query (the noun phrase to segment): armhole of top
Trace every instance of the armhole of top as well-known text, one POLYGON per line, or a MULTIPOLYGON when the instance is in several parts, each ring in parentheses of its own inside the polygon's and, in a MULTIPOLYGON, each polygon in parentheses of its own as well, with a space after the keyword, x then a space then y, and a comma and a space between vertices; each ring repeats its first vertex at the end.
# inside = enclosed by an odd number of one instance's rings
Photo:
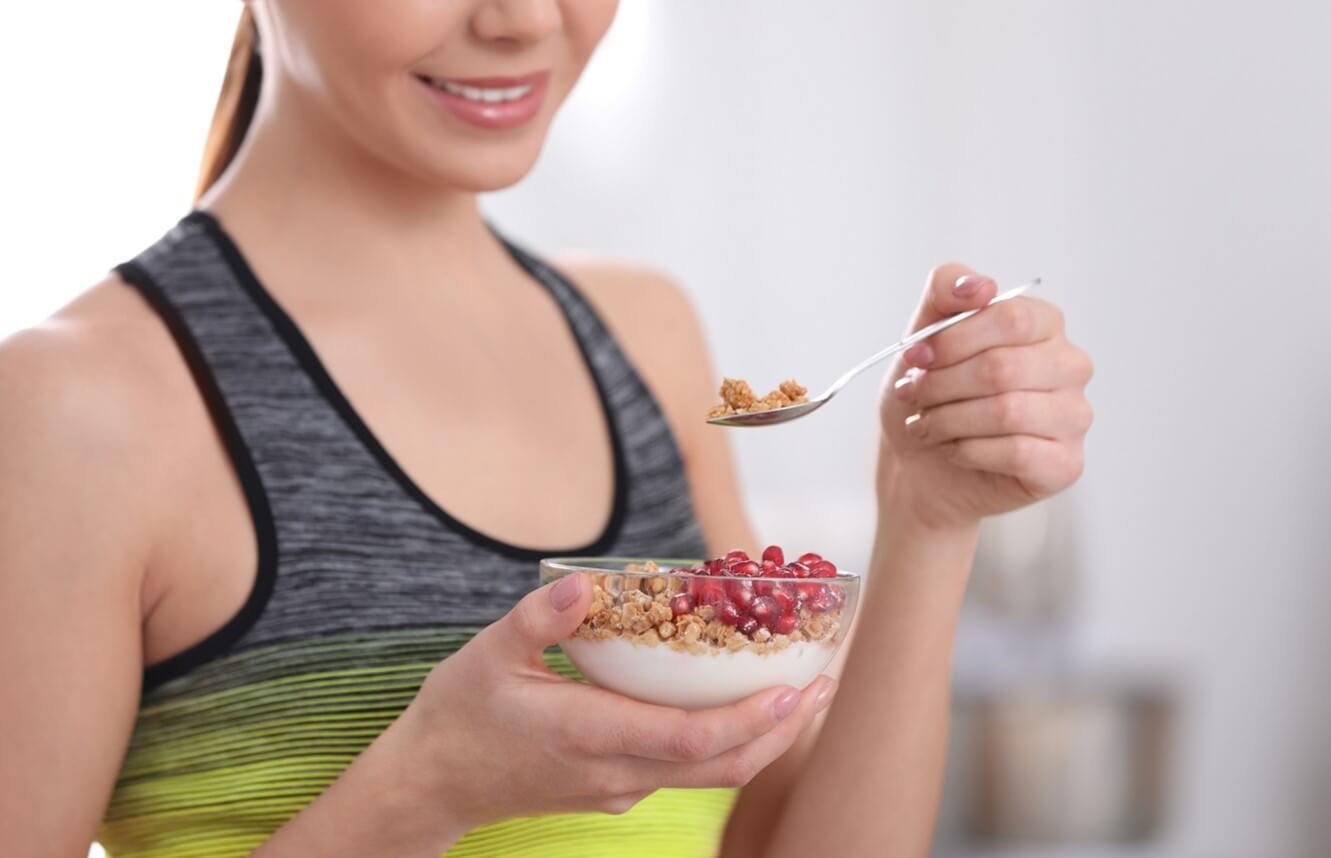
POLYGON ((229 409, 213 372, 183 317, 151 275, 134 261, 116 266, 115 273, 142 296, 165 325, 177 346, 205 403, 242 487, 256 537, 257 567, 251 591, 242 605, 223 625, 187 648, 144 669, 142 693, 146 694, 157 687, 225 654, 257 621, 271 597, 276 579, 277 543, 276 530, 268 498, 250 452, 229 409))

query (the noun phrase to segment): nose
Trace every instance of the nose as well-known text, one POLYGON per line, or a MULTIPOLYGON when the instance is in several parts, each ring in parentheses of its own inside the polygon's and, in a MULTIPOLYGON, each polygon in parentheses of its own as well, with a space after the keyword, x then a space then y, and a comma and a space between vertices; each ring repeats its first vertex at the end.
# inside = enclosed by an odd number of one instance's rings
POLYGON ((560 9, 560 0, 486 0, 478 8, 473 17, 472 27, 478 37, 487 41, 517 43, 528 43, 537 42, 555 32, 563 25, 560 9))

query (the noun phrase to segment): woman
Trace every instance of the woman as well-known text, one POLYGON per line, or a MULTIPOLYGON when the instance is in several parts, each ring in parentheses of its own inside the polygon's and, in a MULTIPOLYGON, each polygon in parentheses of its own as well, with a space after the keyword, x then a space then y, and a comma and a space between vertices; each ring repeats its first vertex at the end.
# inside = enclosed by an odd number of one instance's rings
MULTIPOLYGON (((681 294, 658 274, 604 262, 552 268, 494 235, 478 213, 475 193, 512 184, 532 167, 552 118, 611 20, 615 0, 384 0, 250 0, 210 144, 198 212, 43 325, 0 345, 0 540, 7 550, 0 586, 3 759, 0 812, 6 855, 81 855, 95 835, 113 856, 618 855, 926 855, 938 797, 946 731, 949 652, 980 519, 1062 490, 1079 476, 1090 361, 1064 338, 1058 309, 1034 298, 1000 304, 909 352, 882 397, 878 533, 861 625, 835 680, 765 691, 732 706, 690 713, 638 703, 552 674, 541 653, 577 626, 592 598, 579 578, 530 592, 537 557, 565 553, 696 556, 755 544, 741 511, 724 432, 702 423, 715 383, 698 326, 681 294)), ((933 271, 914 325, 988 302, 996 283, 956 263, 933 271)))

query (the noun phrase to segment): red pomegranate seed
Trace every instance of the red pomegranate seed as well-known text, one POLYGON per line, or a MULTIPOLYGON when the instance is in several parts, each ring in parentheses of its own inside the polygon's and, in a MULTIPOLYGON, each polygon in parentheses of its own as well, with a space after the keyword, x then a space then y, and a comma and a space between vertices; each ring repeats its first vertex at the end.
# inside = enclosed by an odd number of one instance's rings
POLYGON ((846 602, 846 591, 841 587, 833 585, 829 585, 828 588, 835 598, 835 607, 839 609, 843 608, 846 602))
POLYGON ((704 565, 706 573, 712 575, 719 575, 723 573, 725 566, 723 559, 713 559, 707 561, 704 565))
POLYGON ((725 600, 724 583, 710 578, 695 578, 692 582, 691 593, 697 605, 714 605, 725 600))
POLYGON ((746 635, 752 637, 760 626, 760 622, 750 616, 742 619, 737 628, 741 632, 746 635))
POLYGON ((740 549, 735 549, 728 552, 723 558, 725 565, 729 566, 739 562, 747 561, 750 559, 746 552, 740 549))
POLYGON ((729 572, 734 576, 753 577, 759 575, 761 570, 759 564, 751 560, 747 560, 736 564, 729 568, 729 572))
POLYGON ((749 610, 749 615, 763 625, 768 627, 776 619, 780 612, 776 601, 771 596, 762 596, 755 598, 749 610))
POLYGON ((795 584, 799 601, 807 601, 813 599, 824 590, 824 585, 807 581, 802 581, 795 584))
POLYGON ((799 562, 808 565, 823 559, 819 554, 812 552, 807 552, 798 558, 799 562))
POLYGON ((789 570, 791 577, 800 578, 808 578, 810 571, 808 565, 801 562, 792 562, 785 567, 789 570))
POLYGON ((776 562, 766 559, 762 561, 762 575, 766 577, 774 577, 778 575, 780 567, 776 562))
POLYGON ((824 589, 824 590, 813 596, 806 603, 807 607, 813 612, 820 613, 833 609, 836 605, 836 598, 831 593, 824 589))
POLYGON ((759 580, 753 582, 754 593, 759 596, 767 596, 772 594, 777 585, 775 582, 759 580))
POLYGON ((716 609, 717 613, 717 618, 726 625, 735 626, 739 624, 742 618, 739 608, 733 603, 729 601, 724 601, 719 604, 716 609))
POLYGON ((836 577, 837 570, 834 564, 826 560, 819 560, 810 565, 810 577, 823 578, 836 577))
POLYGON ((776 601, 782 612, 789 612, 794 610, 797 604, 797 596, 794 588, 789 585, 782 584, 775 587, 771 593, 772 598, 776 601))
POLYGON ((785 612, 780 615, 771 627, 771 631, 775 634, 790 634, 795 628, 798 622, 798 616, 793 612, 785 612))
POLYGON ((763 561, 770 561, 777 566, 784 566, 784 553, 781 547, 776 545, 770 545, 763 550, 762 557, 763 561))
POLYGON ((754 589, 749 581, 731 580, 726 582, 726 593, 730 601, 734 603, 743 614, 747 612, 755 597, 754 589))
POLYGON ((690 613, 694 607, 694 598, 688 593, 679 593, 670 600, 670 607, 673 615, 677 617, 690 613))

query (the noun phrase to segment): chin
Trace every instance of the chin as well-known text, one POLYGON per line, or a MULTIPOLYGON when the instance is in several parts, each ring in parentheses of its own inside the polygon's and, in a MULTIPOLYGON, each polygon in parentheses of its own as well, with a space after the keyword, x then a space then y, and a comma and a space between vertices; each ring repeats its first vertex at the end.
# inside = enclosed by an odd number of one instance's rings
POLYGON ((528 174, 537 163, 544 141, 544 133, 532 133, 529 139, 516 139, 481 142, 471 140, 463 142, 446 140, 437 142, 430 153, 415 152, 415 157, 408 156, 408 163, 415 162, 408 170, 435 187, 477 193, 497 191, 512 186, 528 174))

